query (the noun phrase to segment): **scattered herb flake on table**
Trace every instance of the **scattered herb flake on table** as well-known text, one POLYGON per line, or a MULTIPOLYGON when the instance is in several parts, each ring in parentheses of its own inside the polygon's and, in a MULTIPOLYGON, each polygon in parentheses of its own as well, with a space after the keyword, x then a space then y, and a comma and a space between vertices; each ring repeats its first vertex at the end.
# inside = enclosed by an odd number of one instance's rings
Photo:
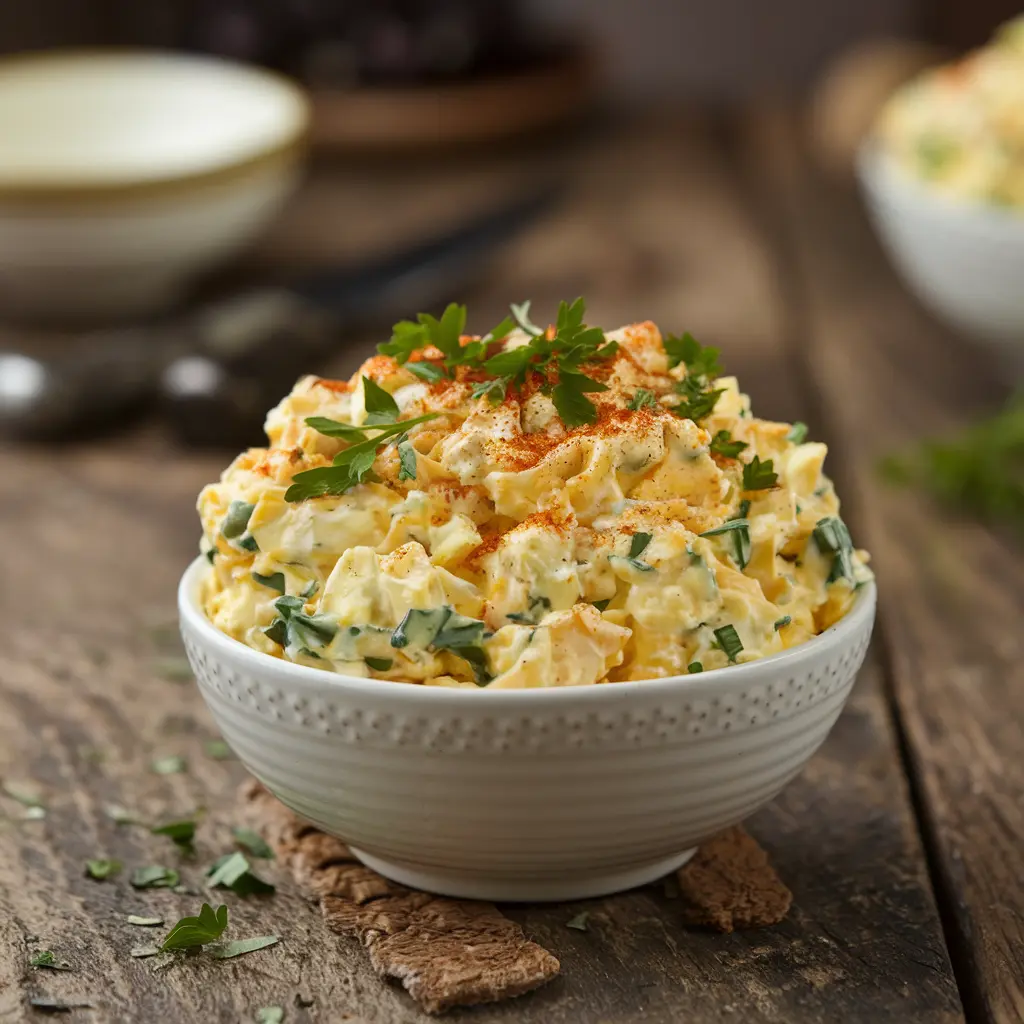
POLYGON ((123 866, 120 860, 114 859, 91 859, 86 861, 86 873, 89 877, 99 881, 103 881, 120 873, 123 866))
POLYGON ((177 885, 179 881, 179 875, 176 870, 158 865, 151 865, 134 869, 130 882, 133 887, 138 889, 157 888, 171 888, 177 885))
POLYGON ((285 1012, 283 1007, 274 1005, 276 1006, 267 1006, 258 1008, 255 1013, 254 1020, 257 1024, 283 1024, 285 1017, 285 1012))
POLYGON ((38 968, 43 968, 62 971, 71 971, 74 969, 69 965, 58 962, 54 953, 50 950, 43 950, 37 952, 31 957, 29 962, 31 967, 38 968))
POLYGON ((209 955, 217 959, 227 959, 242 955, 268 947, 275 944, 279 941, 279 937, 275 935, 267 935, 215 944, 208 949, 209 955))
POLYGON ((155 835, 165 836, 171 839, 182 851, 190 853, 194 851, 194 839, 196 827, 196 819, 183 819, 152 827, 150 831, 155 835))
POLYGON ((155 759, 151 763, 151 768, 154 773, 162 775, 166 775, 182 773, 187 770, 187 763, 184 758, 179 755, 173 755, 155 759))
POLYGON ((566 927, 580 931, 588 931, 588 925, 589 911, 583 911, 566 922, 566 927))
POLYGON ((137 915, 128 915, 127 922, 130 925, 140 927, 157 927, 164 925, 164 919, 160 917, 152 917, 137 915))
POLYGON ((224 740, 218 739, 206 741, 204 749, 207 756, 215 760, 230 760, 235 758, 234 752, 224 740))
POLYGON ((275 886, 265 881, 252 872, 248 858, 238 851, 224 855, 218 859, 207 873, 207 884, 213 888, 221 887, 230 889, 239 896, 256 895, 268 895, 275 892, 275 886))
POLYGON ((251 856, 261 859, 274 859, 274 852, 260 835, 254 831, 246 828, 237 827, 232 829, 232 835, 235 843, 247 851, 251 856))

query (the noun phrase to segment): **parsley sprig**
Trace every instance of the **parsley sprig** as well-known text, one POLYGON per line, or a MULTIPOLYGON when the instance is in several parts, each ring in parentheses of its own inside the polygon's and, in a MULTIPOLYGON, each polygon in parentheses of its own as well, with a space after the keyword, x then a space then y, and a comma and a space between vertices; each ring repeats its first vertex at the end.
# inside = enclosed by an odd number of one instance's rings
POLYGON ((750 491, 768 489, 775 487, 778 479, 777 474, 774 470, 772 459, 762 460, 755 454, 751 461, 743 465, 742 486, 744 491, 750 491))
POLYGON ((664 337, 663 342, 671 368, 683 363, 687 369, 687 376, 676 384, 676 390, 682 400, 673 408, 677 415, 697 422, 710 415, 725 389, 712 389, 709 382, 723 372, 718 360, 719 352, 717 348, 703 346, 688 332, 680 337, 671 334, 664 337))

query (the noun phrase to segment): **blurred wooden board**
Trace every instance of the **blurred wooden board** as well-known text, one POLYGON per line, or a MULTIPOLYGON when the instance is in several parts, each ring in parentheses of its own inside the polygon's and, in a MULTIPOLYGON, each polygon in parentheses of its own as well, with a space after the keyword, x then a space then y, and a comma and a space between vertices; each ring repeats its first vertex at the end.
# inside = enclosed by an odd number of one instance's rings
MULTIPOLYGON (((0 775, 41 784, 50 810, 43 821, 20 822, 18 805, 0 796, 9 820, 0 824, 0 1020, 24 1018, 27 996, 41 994, 94 1004, 70 1018, 85 1021, 246 1021, 262 1005, 284 1005, 288 1021, 418 1022, 426 1020, 400 991, 379 984, 358 948, 336 940, 280 874, 278 895, 263 901, 224 896, 232 911, 231 935, 280 934, 279 945, 237 960, 212 963, 199 958, 158 974, 127 950, 151 938, 124 922, 128 913, 154 913, 170 922, 197 909, 201 898, 160 890, 135 893, 121 877, 102 884, 83 877, 85 858, 112 855, 127 865, 178 862, 169 841, 110 821, 102 808, 111 802, 161 821, 205 806, 195 862, 182 862, 183 876, 198 889, 203 867, 227 849, 241 767, 203 754, 213 728, 193 684, 160 678, 151 626, 173 622, 176 578, 196 549, 195 494, 227 461, 173 451, 151 430, 104 445, 0 451, 0 526, 6 539, 0 605, 6 640, 0 651, 0 775), (32 972, 26 958, 42 947, 75 965, 75 972, 32 972), (189 771, 164 777, 148 770, 152 757, 185 755, 189 771)), ((723 936, 684 929, 672 901, 655 887, 580 904, 508 908, 527 934, 560 957, 564 975, 549 986, 516 1001, 453 1014, 452 1019, 530 1024, 654 1024, 729 1022, 959 1021, 962 1015, 886 696, 882 662, 876 655, 864 672, 849 707, 805 774, 749 824, 796 896, 792 917, 776 929, 723 936), (586 934, 565 927, 582 908, 592 912, 586 934)), ((509 300, 530 297, 544 311, 563 297, 586 294, 593 321, 610 325, 647 317, 720 345, 763 416, 808 419, 815 434, 836 431, 835 409, 816 404, 792 328, 804 318, 803 297, 780 285, 779 251, 756 214, 744 168, 697 119, 661 116, 592 142, 566 160, 573 176, 570 202, 511 246, 479 293, 468 296, 473 323, 491 323, 509 300)), ((400 233, 402 220, 383 202, 352 205, 350 229, 369 237, 375 220, 400 233)), ((448 183, 439 169, 429 196, 457 204, 465 173, 455 167, 448 183)), ((843 451, 858 438, 857 425, 843 419, 829 470, 844 478, 843 451)), ((346 375, 368 349, 356 344, 338 360, 346 375)), ((321 238, 342 226, 323 221, 321 238)))

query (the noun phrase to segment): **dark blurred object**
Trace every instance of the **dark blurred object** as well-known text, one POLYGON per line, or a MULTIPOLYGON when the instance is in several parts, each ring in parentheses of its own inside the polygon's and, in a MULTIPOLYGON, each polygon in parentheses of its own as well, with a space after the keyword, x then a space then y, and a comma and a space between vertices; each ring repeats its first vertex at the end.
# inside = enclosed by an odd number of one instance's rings
POLYGON ((286 286, 255 289, 215 303, 184 318, 153 327, 114 331, 88 336, 72 355, 48 359, 19 351, 0 352, 0 432, 32 440, 78 437, 121 422, 152 403, 156 395, 176 434, 187 444, 235 448, 257 441, 266 409, 280 398, 303 372, 313 372, 331 355, 346 332, 387 322, 422 308, 431 308, 461 293, 483 270, 499 246, 557 201, 561 188, 551 182, 447 234, 361 268, 325 271, 286 286))

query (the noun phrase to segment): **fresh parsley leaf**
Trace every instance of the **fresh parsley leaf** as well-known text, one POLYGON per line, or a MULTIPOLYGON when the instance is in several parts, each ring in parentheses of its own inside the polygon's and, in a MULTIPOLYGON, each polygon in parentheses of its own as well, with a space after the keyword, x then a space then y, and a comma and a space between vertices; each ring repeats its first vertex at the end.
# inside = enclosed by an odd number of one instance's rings
POLYGON ((336 636, 338 625, 330 616, 323 614, 308 615, 304 611, 304 601, 301 597, 287 596, 275 600, 274 605, 280 616, 263 632, 272 640, 284 648, 309 649, 326 646, 336 636))
POLYGON ((679 416, 697 422, 704 419, 712 413, 720 397, 724 393, 724 389, 705 390, 700 380, 691 375, 676 383, 675 390, 683 399, 671 409, 679 416))
POLYGON ((774 622, 774 630, 777 631, 793 622, 791 616, 785 615, 774 622))
POLYGON ((428 334, 426 328, 423 324, 409 321, 400 321, 394 325, 391 340, 386 343, 378 344, 378 353, 394 357, 400 365, 406 364, 413 353, 429 343, 428 334))
POLYGON ((660 405, 653 391, 645 388, 639 388, 633 396, 627 406, 628 409, 635 411, 645 408, 658 409, 660 405))
POLYGON ((704 671, 703 664, 699 661, 693 661, 687 667, 688 674, 696 674, 704 671))
POLYGON ((231 830, 234 841, 252 856, 261 859, 274 859, 274 852, 261 836, 252 830, 245 828, 236 827, 231 830))
POLYGON ((239 851, 226 854, 217 860, 207 873, 207 884, 213 888, 221 887, 230 889, 239 896, 256 895, 268 895, 275 892, 275 886, 258 877, 252 870, 248 858, 239 851))
POLYGON ((36 952, 30 959, 28 964, 35 968, 46 968, 54 970, 72 971, 74 969, 69 965, 58 962, 54 953, 50 950, 44 950, 36 952))
POLYGON ((743 465, 742 482, 743 490, 748 491, 767 489, 776 486, 778 478, 773 468, 773 459, 768 459, 762 462, 756 454, 751 461, 743 465))
POLYGON ((135 868, 129 883, 136 889, 163 888, 172 888, 179 884, 179 875, 176 870, 157 865, 135 868))
POLYGON ((284 1013, 284 1009, 279 1006, 274 1005, 257 1008, 254 1019, 256 1024, 283 1024, 285 1018, 284 1013))
POLYGON ((397 443, 400 467, 398 476, 398 480, 417 480, 417 453, 405 434, 397 443))
POLYGON ((196 824, 195 819, 183 819, 150 828, 151 834, 169 837, 183 852, 193 853, 196 824))
POLYGON ((686 332, 682 336, 666 335, 663 339, 663 345, 668 356, 670 369, 682 362, 686 365, 689 376, 699 378, 716 378, 724 372, 718 361, 720 349, 701 346, 690 333, 686 332))
POLYGON ((745 519, 733 519, 727 521, 719 527, 704 532, 699 536, 708 537, 728 534, 732 535, 734 546, 734 552, 737 563, 741 570, 749 563, 751 552, 751 540, 749 530, 749 521, 745 519))
POLYGON ((391 669, 394 663, 393 659, 387 658, 379 658, 367 656, 363 659, 368 667, 376 671, 385 672, 391 669))
POLYGON ((423 360, 414 362, 407 362, 405 365, 407 370, 423 380, 432 383, 446 378, 446 374, 443 367, 435 363, 423 360))
POLYGON ((206 755, 211 759, 220 761, 225 760, 231 760, 235 758, 234 753, 228 744, 222 739, 214 739, 206 741, 204 748, 206 755))
POLYGON ((714 630, 714 634, 721 649, 726 655, 730 662, 735 662, 738 655, 744 648, 736 629, 732 624, 728 624, 714 630))
POLYGON ((119 860, 113 859, 91 859, 86 861, 86 872, 87 876, 96 880, 101 881, 114 876, 121 872, 123 865, 119 860))
POLYGON ((732 440, 731 433, 727 430, 719 430, 712 439, 709 446, 711 452, 720 456, 730 458, 735 458, 749 445, 745 442, 732 440))
POLYGON ((827 582, 831 583, 841 578, 854 580, 854 568, 852 560, 853 545, 850 534, 844 522, 838 516, 824 518, 818 521, 812 534, 815 543, 821 553, 833 555, 832 567, 827 582))
POLYGON ((415 351, 431 344, 442 352, 446 363, 450 366, 463 362, 466 358, 459 339, 464 332, 466 320, 466 307, 452 303, 447 306, 440 320, 427 313, 418 313, 417 322, 401 321, 394 325, 391 341, 377 346, 380 353, 394 357, 399 364, 406 364, 415 351))
POLYGON ((507 315, 501 322, 489 331, 481 340, 488 344, 502 340, 508 336, 517 326, 516 320, 507 315))
POLYGON ((400 649, 410 645, 435 650, 448 650, 469 663, 473 670, 478 683, 489 681, 490 677, 488 658, 480 645, 486 629, 484 622, 463 616, 448 605, 435 609, 410 609, 396 628, 391 638, 391 646, 400 649))
POLYGON ((193 948, 215 942, 223 935, 228 923, 228 908, 221 904, 216 910, 204 902, 198 916, 181 918, 173 927, 160 945, 162 951, 193 948))
POLYGON ((785 439, 794 444, 802 444, 806 439, 808 432, 808 428, 806 424, 800 421, 793 423, 785 439))
POLYGON ((275 944, 280 940, 275 934, 225 942, 211 946, 207 951, 208 955, 216 959, 227 959, 246 954, 275 944))
POLYGON ((597 410, 595 405, 586 397, 586 393, 607 391, 607 386, 583 374, 569 371, 561 371, 559 378, 559 383, 553 388, 552 399, 557 412, 565 425, 571 427, 594 423, 597 419, 597 410))
POLYGON ((362 379, 365 407, 367 415, 364 426, 371 426, 380 423, 392 423, 399 417, 400 411, 397 404, 392 396, 372 379, 364 375, 362 379))
MULTIPOLYGON (((369 428, 376 431, 374 436, 351 445, 336 456, 331 466, 321 467, 296 474, 285 494, 285 501, 296 502, 309 498, 341 494, 367 479, 372 469, 378 450, 388 437, 408 431, 409 427, 436 418, 436 413, 428 414, 396 423, 375 423, 369 428)), ((307 419, 307 423, 328 436, 332 436, 329 431, 336 429, 332 421, 317 417, 307 419)))
POLYGON ((576 915, 566 922, 566 927, 571 929, 585 932, 588 931, 588 925, 589 911, 584 911, 576 915))
POLYGON ((259 584, 284 594, 286 589, 286 582, 284 573, 280 571, 269 575, 264 575, 254 572, 251 573, 253 580, 259 584))
POLYGON ((250 517, 256 505, 239 500, 233 500, 230 504, 221 526, 221 534, 227 539, 235 539, 240 537, 245 533, 250 517))
POLYGON ((478 399, 486 396, 492 404, 497 404, 504 400, 510 380, 508 377, 499 377, 492 380, 483 381, 474 385, 471 392, 471 398, 478 399))
POLYGON ((151 763, 150 767, 153 772, 160 775, 166 775, 184 773, 187 769, 187 763, 184 758, 178 755, 174 755, 155 759, 151 763))
POLYGON ((322 416, 314 416, 305 418, 306 425, 326 436, 354 443, 364 442, 367 438, 364 427, 359 427, 322 416))
POLYGON ((639 558, 642 553, 646 550, 652 539, 652 535, 648 533, 639 532, 632 535, 631 545, 628 557, 632 559, 639 558))
POLYGON ((139 927, 158 927, 164 925, 164 919, 160 917, 154 917, 135 915, 127 915, 127 923, 132 926, 139 927))
POLYGON ((529 312, 531 304, 530 300, 527 300, 520 304, 510 304, 510 310, 516 324, 526 333, 534 337, 540 336, 544 334, 544 330, 532 322, 529 316, 529 312))

